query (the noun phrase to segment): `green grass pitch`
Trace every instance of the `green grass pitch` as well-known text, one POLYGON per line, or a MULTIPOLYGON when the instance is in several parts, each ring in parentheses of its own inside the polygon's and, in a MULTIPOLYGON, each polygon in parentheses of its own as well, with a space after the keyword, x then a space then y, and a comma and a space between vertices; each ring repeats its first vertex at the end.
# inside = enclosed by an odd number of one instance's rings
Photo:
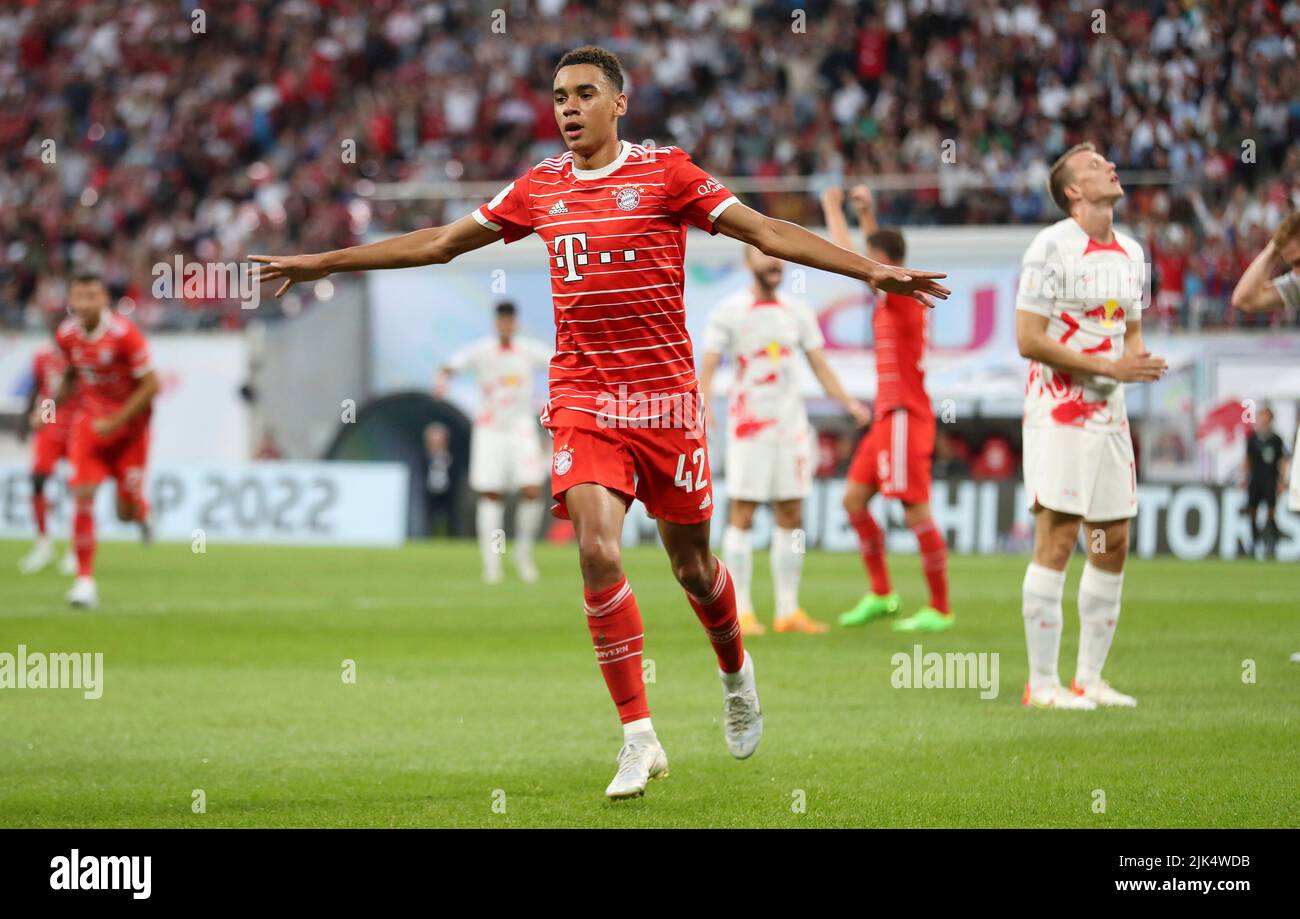
MULTIPOLYGON (((76 613, 61 605, 67 580, 51 572, 20 578, 15 567, 26 543, 0 542, 0 651, 96 651, 104 653, 104 697, 88 702, 75 690, 0 689, 0 826, 90 827, 375 826, 817 827, 1299 826, 1300 667, 1288 659, 1300 646, 1300 576, 1294 566, 1251 562, 1133 561, 1126 579, 1124 612, 1106 675, 1140 700, 1136 711, 1030 712, 1018 705, 1026 670, 1019 599, 1024 558, 953 557, 950 575, 958 628, 918 639, 926 651, 999 652, 1000 696, 983 701, 975 689, 893 689, 891 655, 916 643, 881 624, 819 637, 770 635, 750 640, 766 717, 766 736, 752 760, 733 762, 722 743, 720 687, 709 645, 656 547, 627 551, 626 564, 646 622, 646 657, 655 663, 649 701, 672 771, 640 800, 611 804, 602 797, 622 736, 594 660, 581 608, 575 549, 541 549, 542 584, 481 587, 474 545, 425 542, 392 551, 211 546, 200 556, 184 545, 105 544, 99 559, 100 611, 76 613), (342 680, 344 660, 356 661, 356 683, 342 680), (191 808, 197 788, 206 796, 205 814, 191 808)), ((814 553, 807 558, 803 600, 810 613, 829 620, 865 588, 857 557, 814 553)), ((1062 671, 1068 681, 1078 640, 1074 598, 1081 562, 1076 557, 1067 586, 1062 671)), ((908 609, 925 599, 917 557, 894 559, 895 579, 908 609)), ((761 617, 771 620, 767 558, 757 554, 755 594, 761 617)))

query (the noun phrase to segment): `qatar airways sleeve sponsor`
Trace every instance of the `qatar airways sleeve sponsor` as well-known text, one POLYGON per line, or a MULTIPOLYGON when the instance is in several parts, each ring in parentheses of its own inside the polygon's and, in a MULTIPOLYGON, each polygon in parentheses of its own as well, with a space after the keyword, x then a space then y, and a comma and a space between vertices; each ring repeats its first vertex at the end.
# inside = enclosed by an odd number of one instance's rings
POLYGON ((716 179, 692 162, 689 156, 682 151, 676 150, 666 167, 665 176, 669 211, 687 223, 712 234, 716 232, 714 224, 718 216, 729 207, 739 201, 716 179))

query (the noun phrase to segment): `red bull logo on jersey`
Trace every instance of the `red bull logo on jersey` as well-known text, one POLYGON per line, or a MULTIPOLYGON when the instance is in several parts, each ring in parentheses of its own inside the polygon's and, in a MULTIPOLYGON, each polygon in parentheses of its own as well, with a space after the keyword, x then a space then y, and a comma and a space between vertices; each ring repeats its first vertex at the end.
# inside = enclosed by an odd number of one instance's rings
POLYGON ((1116 322, 1126 319, 1125 309, 1114 299, 1109 299, 1102 304, 1085 311, 1084 316, 1099 320, 1104 328, 1112 328, 1116 322))

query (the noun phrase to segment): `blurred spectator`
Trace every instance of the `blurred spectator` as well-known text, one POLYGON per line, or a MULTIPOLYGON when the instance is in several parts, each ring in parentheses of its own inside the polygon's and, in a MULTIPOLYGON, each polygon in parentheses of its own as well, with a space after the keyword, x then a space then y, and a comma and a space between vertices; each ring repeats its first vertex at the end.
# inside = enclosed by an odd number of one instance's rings
MULTIPOLYGON (((801 179, 809 192, 746 196, 778 217, 815 221, 819 186, 845 177, 912 176, 919 188, 877 193, 883 223, 1008 223, 1059 219, 1042 191, 1045 164, 1076 140, 1091 139, 1124 169, 1158 171, 1152 181, 1131 181, 1122 216, 1161 257, 1159 288, 1166 322, 1236 323, 1217 291, 1232 283, 1257 234, 1300 205, 1300 80, 1295 80, 1300 3, 1150 0, 1106 9, 1104 27, 1073 3, 885 1, 808 4, 805 31, 790 29, 790 4, 776 0, 516 0, 506 5, 508 33, 492 34, 478 0, 236 0, 207 9, 206 31, 194 31, 190 4, 168 0, 32 0, 0 8, 0 325, 38 325, 41 309, 62 307, 61 278, 96 255, 114 291, 145 326, 238 326, 250 312, 221 301, 154 301, 151 266, 171 258, 234 262, 250 251, 315 251, 354 243, 365 234, 426 226, 463 215, 469 201, 374 199, 376 182, 505 181, 562 147, 552 120, 548 81, 561 51, 587 41, 611 46, 625 61, 631 107, 621 129, 626 137, 682 145, 714 175, 801 179)), ((292 314, 311 292, 293 291, 292 314)))
POLYGON ((939 430, 936 435, 934 456, 932 466, 932 477, 936 480, 969 477, 971 472, 970 463, 970 448, 965 442, 943 430, 939 430))

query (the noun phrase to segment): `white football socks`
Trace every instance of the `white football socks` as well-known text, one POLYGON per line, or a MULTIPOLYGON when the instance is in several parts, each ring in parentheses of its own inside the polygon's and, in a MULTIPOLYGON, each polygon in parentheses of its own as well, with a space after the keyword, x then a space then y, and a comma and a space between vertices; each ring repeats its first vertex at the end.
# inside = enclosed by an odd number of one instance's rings
POLYGON ((754 612, 751 592, 751 584, 753 568, 753 552, 751 531, 728 525, 724 531, 722 546, 723 552, 723 561, 730 574, 734 586, 737 612, 742 614, 754 612))
POLYGON ((655 734, 651 719, 648 717, 628 722, 623 724, 624 736, 625 742, 629 740, 635 735, 648 735, 653 738, 655 734))
POLYGON ((480 496, 476 508, 476 530, 481 551, 484 579, 491 582, 500 581, 502 568, 501 553, 497 550, 504 545, 504 534, 503 530, 505 506, 503 501, 490 499, 480 496))
POLYGON ((1122 592, 1123 574, 1108 572, 1095 567, 1090 562, 1085 565, 1079 586, 1078 601, 1080 624, 1080 636, 1075 681, 1082 687, 1091 686, 1098 681, 1116 630, 1122 592))
POLYGON ((529 567, 532 563, 532 550, 542 519, 545 507, 542 499, 528 500, 521 498, 517 503, 515 522, 516 527, 515 546, 515 559, 520 564, 529 567))
POLYGON ((775 615, 777 620, 782 620, 795 612, 799 607, 798 595, 804 556, 801 545, 796 546, 796 540, 802 538, 800 530, 776 527, 773 532, 771 550, 771 568, 775 593, 776 610, 775 615))
POLYGON ((1059 685, 1058 661, 1063 618, 1061 601, 1067 572, 1054 570, 1031 562, 1027 569, 1022 588, 1023 603, 1022 608, 1029 661, 1029 682, 1031 692, 1045 691, 1059 685))

